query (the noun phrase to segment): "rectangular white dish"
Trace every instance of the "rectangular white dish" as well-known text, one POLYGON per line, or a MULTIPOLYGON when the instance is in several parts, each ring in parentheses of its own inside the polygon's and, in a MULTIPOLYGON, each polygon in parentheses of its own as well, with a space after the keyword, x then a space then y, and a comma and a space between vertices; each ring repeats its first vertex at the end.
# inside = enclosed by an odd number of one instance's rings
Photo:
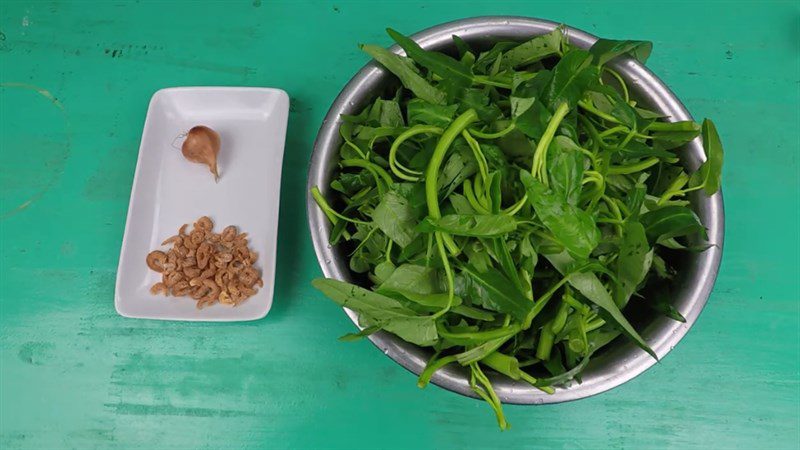
POLYGON ((170 320, 207 321, 235 321, 262 319, 271 308, 274 286, 281 173, 289 106, 289 97, 283 90, 264 88, 211 87, 166 88, 156 92, 151 99, 144 127, 132 190, 116 281, 115 304, 117 312, 124 317, 170 320), (169 297, 151 294, 149 288, 162 277, 147 267, 145 260, 148 252, 160 248, 163 240, 177 233, 182 224, 191 224, 205 214, 215 222, 214 232, 220 232, 226 225, 235 225, 250 236, 250 248, 259 254, 256 268, 261 271, 264 285, 257 293, 236 307, 217 304, 198 310, 194 300, 188 297, 169 297), (195 125, 205 125, 220 133, 221 145, 218 160, 220 179, 215 181, 207 166, 190 162, 181 155, 179 138, 195 125))

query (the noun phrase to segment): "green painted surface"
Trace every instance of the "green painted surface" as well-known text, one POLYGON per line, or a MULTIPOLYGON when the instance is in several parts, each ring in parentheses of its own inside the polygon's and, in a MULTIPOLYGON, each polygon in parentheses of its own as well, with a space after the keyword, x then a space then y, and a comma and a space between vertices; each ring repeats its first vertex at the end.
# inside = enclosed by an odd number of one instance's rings
POLYGON ((128 3, 6 2, 0 3, 0 224, 1 230, 0 439, 1 448, 480 448, 486 447, 647 448, 797 448, 800 444, 798 240, 800 13, 797 2, 596 3, 592 2, 276 2, 258 0, 202 4, 147 2, 128 3), (727 232, 722 271, 706 310, 684 341, 656 367, 624 386, 588 400, 546 407, 506 407, 512 430, 500 434, 487 405, 433 387, 418 391, 414 378, 366 342, 345 345, 335 339, 353 327, 337 307, 312 290, 308 281, 320 273, 310 244, 303 204, 306 167, 316 130, 336 93, 366 60, 356 47, 357 42, 389 43, 382 30, 389 25, 408 33, 448 20, 485 14, 519 14, 553 19, 608 37, 649 39, 656 43, 650 66, 670 85, 696 117, 714 117, 726 146, 725 188, 727 232), (265 321, 238 324, 203 324, 128 320, 115 315, 113 285, 139 140, 149 96, 159 88, 184 85, 274 86, 285 89, 293 98, 283 178, 278 272, 274 308, 265 321))

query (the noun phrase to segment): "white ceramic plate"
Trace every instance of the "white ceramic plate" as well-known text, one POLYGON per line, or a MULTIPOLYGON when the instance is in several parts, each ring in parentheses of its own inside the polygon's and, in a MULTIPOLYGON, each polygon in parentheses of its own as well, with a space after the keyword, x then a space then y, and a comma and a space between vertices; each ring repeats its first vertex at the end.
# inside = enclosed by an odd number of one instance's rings
POLYGON ((235 321, 261 319, 267 314, 272 304, 276 259, 276 249, 281 173, 289 104, 289 97, 283 90, 262 88, 208 87, 186 87, 160 90, 153 95, 147 113, 132 190, 116 282, 115 305, 119 314, 126 317, 172 320, 209 321, 235 321), (150 251, 161 248, 161 242, 176 233, 182 224, 191 224, 205 214, 212 219, 217 233, 230 224, 249 234, 251 248, 258 253, 257 268, 261 270, 264 287, 236 308, 217 304, 198 310, 195 301, 188 297, 167 297, 149 293, 150 288, 161 276, 147 267, 145 260, 150 251), (189 162, 181 154, 179 137, 195 125, 207 125, 221 135, 221 148, 218 159, 220 179, 216 182, 206 166, 189 162))

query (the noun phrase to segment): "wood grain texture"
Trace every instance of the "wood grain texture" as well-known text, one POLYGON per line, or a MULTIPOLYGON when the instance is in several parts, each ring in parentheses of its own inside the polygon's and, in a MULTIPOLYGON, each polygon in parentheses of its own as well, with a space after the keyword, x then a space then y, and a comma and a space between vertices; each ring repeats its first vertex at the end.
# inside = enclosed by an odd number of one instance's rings
POLYGON ((800 12, 797 2, 434 2, 251 1, 139 3, 4 2, 0 8, 0 413, 0 448, 214 448, 798 448, 800 441, 800 300, 799 140, 800 12), (561 21, 605 37, 654 40, 655 49, 649 65, 676 93, 696 117, 714 117, 726 148, 724 179, 727 233, 722 270, 711 298, 697 325, 667 358, 640 377, 610 392, 578 402, 542 407, 507 406, 512 431, 499 433, 487 405, 433 387, 417 390, 413 377, 366 342, 345 345, 335 339, 353 327, 337 307, 312 289, 308 281, 320 273, 310 243, 304 210, 306 168, 316 131, 335 94, 367 59, 355 45, 360 42, 387 44, 386 25, 410 33, 447 20, 486 14, 517 14, 561 21), (292 98, 281 200, 279 260, 274 308, 264 321, 236 324, 165 323, 120 318, 113 309, 113 285, 141 130, 149 97, 159 88, 186 85, 270 86, 284 88, 292 98))

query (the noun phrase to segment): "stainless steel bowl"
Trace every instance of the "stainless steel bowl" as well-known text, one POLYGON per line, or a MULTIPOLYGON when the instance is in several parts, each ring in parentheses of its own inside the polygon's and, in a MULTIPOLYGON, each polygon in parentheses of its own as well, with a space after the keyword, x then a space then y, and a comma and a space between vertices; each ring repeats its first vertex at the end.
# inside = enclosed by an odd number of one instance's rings
MULTIPOLYGON (((678 343, 697 319, 711 292, 720 264, 724 230, 723 196, 719 193, 709 198, 699 193, 690 198, 693 207, 708 230, 708 241, 715 246, 702 253, 687 254, 681 263, 676 281, 677 293, 672 303, 686 318, 685 324, 661 316, 650 316, 636 327, 661 359, 678 343)), ((627 340, 619 338, 604 352, 592 360, 582 375, 582 383, 574 383, 558 389, 551 396, 522 383, 498 376, 491 380, 502 402, 521 404, 555 403, 588 397, 621 385, 651 367, 656 361, 627 340)), ((329 195, 329 184, 335 172, 341 139, 338 132, 341 114, 355 114, 375 98, 391 78, 389 73, 373 62, 359 71, 344 88, 334 102, 324 120, 315 143, 308 175, 308 189, 317 185, 325 196, 329 195)), ((557 23, 538 19, 504 16, 489 16, 455 21, 430 28, 414 35, 413 39, 426 49, 453 50, 451 35, 458 35, 473 46, 486 47, 499 40, 522 40, 552 31, 557 23)), ((646 68, 634 60, 621 60, 611 64, 628 82, 633 96, 641 103, 678 121, 693 118, 667 86, 646 68)), ((340 248, 328 246, 330 223, 308 194, 307 210, 313 243, 319 263, 326 277, 352 281, 347 256, 340 248)), ((430 355, 430 351, 404 341, 388 333, 380 332, 370 335, 370 340, 388 356, 413 373, 420 374, 430 355)), ((475 397, 468 384, 467 371, 452 364, 434 374, 432 382, 446 389, 468 396, 475 397)), ((694 171, 704 159, 701 143, 695 139, 681 155, 683 165, 694 171)), ((571 43, 587 49, 596 41, 596 37, 578 29, 566 27, 571 43)), ((352 311, 344 309, 352 321, 357 325, 357 315, 352 311)), ((403 54, 398 45, 390 50, 403 54)))

